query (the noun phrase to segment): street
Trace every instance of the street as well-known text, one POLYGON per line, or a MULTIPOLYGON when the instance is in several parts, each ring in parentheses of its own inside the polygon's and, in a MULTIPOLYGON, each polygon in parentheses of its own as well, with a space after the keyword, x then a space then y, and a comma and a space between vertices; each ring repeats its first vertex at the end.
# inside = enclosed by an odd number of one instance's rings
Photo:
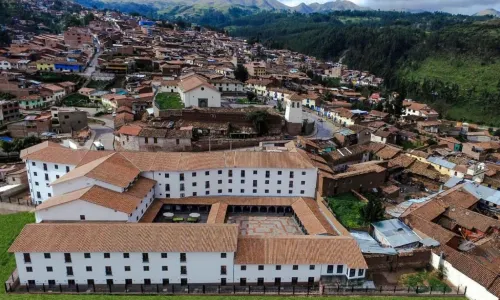
POLYGON ((89 118, 98 120, 103 122, 106 124, 102 125, 97 123, 91 123, 89 119, 89 126, 94 133, 91 138, 87 141, 83 147, 89 149, 96 150, 92 143, 95 141, 100 141, 104 146, 105 150, 114 150, 114 123, 113 119, 111 115, 105 115, 98 117, 92 117, 98 110, 94 108, 79 108, 79 110, 87 111, 89 118))
POLYGON ((312 121, 316 122, 315 125, 315 131, 309 136, 312 137, 322 139, 328 138, 332 138, 333 137, 333 133, 340 129, 340 126, 337 125, 332 123, 331 121, 326 118, 322 118, 316 114, 317 113, 306 109, 307 110, 303 111, 303 116, 308 118, 308 120, 312 122, 312 121), (321 122, 318 120, 323 119, 326 121, 321 122))

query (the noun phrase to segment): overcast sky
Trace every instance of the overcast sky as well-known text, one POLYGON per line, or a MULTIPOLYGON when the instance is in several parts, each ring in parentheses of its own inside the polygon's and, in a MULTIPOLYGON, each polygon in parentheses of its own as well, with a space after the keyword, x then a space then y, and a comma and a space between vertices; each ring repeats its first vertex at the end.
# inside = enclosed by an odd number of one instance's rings
MULTIPOLYGON (((500 0, 350 0, 358 5, 369 7, 373 9, 390 10, 408 9, 413 10, 421 9, 431 11, 443 11, 451 13, 473 14, 484 9, 491 8, 498 10, 500 10, 500 0)), ((310 3, 317 2, 321 3, 328 2, 327 0, 279 0, 282 2, 291 6, 299 4, 303 2, 307 4, 310 3)))

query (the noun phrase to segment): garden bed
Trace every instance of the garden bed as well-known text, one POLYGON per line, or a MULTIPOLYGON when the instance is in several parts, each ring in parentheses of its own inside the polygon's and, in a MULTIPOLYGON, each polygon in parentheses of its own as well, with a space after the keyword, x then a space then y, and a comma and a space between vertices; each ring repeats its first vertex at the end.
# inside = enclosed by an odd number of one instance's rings
POLYGON ((359 200, 356 196, 351 193, 347 193, 327 198, 329 205, 342 225, 350 229, 359 229, 364 227, 367 225, 363 220, 360 212, 362 208, 366 206, 366 203, 359 200))

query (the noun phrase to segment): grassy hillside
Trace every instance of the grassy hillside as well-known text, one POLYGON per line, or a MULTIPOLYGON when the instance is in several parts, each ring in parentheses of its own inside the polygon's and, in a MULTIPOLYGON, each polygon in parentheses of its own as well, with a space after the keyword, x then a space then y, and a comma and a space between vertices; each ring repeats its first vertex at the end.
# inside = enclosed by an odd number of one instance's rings
POLYGON ((463 57, 452 57, 441 55, 429 57, 423 61, 417 69, 412 71, 403 71, 406 78, 416 80, 431 79, 436 79, 448 83, 453 83, 458 84, 463 91, 474 88, 478 91, 486 90, 492 92, 496 91, 499 80, 500 68, 500 59, 490 63, 483 63, 480 59, 472 57, 465 58, 463 57))

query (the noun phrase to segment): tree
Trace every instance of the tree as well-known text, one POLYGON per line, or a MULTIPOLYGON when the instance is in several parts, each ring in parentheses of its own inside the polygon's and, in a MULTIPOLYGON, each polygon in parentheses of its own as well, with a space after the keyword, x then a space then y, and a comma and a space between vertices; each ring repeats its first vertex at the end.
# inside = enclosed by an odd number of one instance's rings
POLYGON ((28 137, 15 139, 12 143, 13 147, 12 151, 16 152, 20 152, 22 150, 38 144, 41 143, 41 139, 35 136, 30 136, 28 137))
POLYGON ((255 93, 254 93, 250 91, 248 91, 247 94, 247 98, 249 102, 252 102, 256 97, 255 93))
POLYGON ((1 147, 3 151, 7 154, 8 157, 10 157, 10 153, 14 151, 14 146, 12 142, 1 141, 1 147))
POLYGON ((260 111, 255 111, 247 114, 247 118, 253 122, 254 128, 259 136, 262 136, 268 133, 269 128, 268 125, 268 119, 269 115, 267 111, 259 110, 260 111))
POLYGON ((238 64, 234 73, 235 78, 240 81, 243 82, 247 81, 249 76, 248 71, 244 65, 240 64, 238 64))
POLYGON ((384 207, 382 203, 379 199, 374 197, 370 197, 370 198, 367 205, 362 208, 360 212, 361 216, 366 223, 370 223, 379 221, 384 219, 384 215, 385 211, 384 207))

